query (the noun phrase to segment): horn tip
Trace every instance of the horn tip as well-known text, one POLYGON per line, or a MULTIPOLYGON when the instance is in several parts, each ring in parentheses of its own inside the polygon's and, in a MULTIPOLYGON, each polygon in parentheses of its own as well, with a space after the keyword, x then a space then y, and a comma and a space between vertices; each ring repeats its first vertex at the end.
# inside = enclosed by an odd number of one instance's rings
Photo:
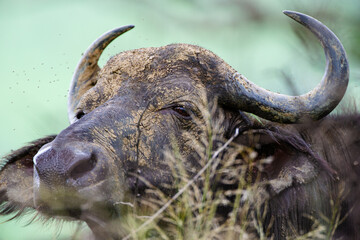
POLYGON ((134 28, 136 26, 134 25, 127 25, 119 27, 118 27, 109 31, 108 33, 114 34, 115 33, 119 33, 116 35, 120 35, 134 28))
POLYGON ((134 25, 130 24, 132 25, 127 25, 120 27, 114 29, 113 31, 117 31, 118 30, 124 32, 126 32, 134 28, 136 26, 134 25))
POLYGON ((282 11, 285 15, 289 16, 293 15, 297 15, 299 13, 294 11, 288 10, 284 10, 282 11))
POLYGON ((304 14, 294 11, 288 10, 284 10, 283 13, 287 16, 295 20, 296 21, 301 23, 302 22, 300 18, 302 17, 300 16, 304 16, 304 14))

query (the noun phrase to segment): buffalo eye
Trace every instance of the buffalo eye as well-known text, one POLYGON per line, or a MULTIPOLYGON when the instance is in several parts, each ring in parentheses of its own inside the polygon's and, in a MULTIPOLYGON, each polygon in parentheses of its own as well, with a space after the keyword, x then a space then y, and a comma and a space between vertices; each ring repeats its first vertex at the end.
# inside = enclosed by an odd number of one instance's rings
POLYGON ((190 119, 191 117, 189 113, 184 107, 180 106, 176 106, 172 108, 173 110, 174 111, 180 116, 186 119, 190 119))
POLYGON ((85 114, 83 111, 79 111, 76 115, 77 120, 78 119, 81 119, 85 114))

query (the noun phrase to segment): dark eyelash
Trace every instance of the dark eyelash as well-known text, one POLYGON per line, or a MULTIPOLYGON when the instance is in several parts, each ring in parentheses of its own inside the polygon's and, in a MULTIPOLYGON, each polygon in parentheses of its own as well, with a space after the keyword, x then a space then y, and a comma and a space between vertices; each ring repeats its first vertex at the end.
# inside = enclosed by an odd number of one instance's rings
POLYGON ((191 118, 190 114, 187 109, 181 106, 175 106, 171 108, 173 109, 172 110, 176 112, 177 114, 186 119, 190 119, 191 118))

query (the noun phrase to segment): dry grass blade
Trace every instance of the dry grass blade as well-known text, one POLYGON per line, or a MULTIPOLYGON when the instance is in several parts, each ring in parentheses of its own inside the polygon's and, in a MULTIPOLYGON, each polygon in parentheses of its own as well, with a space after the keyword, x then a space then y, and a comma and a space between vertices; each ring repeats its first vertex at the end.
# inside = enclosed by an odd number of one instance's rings
MULTIPOLYGON (((164 212, 180 195, 184 193, 185 190, 189 188, 189 186, 193 184, 211 165, 221 152, 225 150, 232 141, 237 137, 239 133, 239 129, 237 128, 233 136, 221 147, 216 151, 208 162, 191 180, 182 188, 162 207, 146 221, 138 228, 134 230, 134 234, 138 232, 143 228, 148 225, 152 222, 164 212)), ((123 239, 123 240, 127 240, 131 238, 131 234, 130 234, 124 238, 123 239)))

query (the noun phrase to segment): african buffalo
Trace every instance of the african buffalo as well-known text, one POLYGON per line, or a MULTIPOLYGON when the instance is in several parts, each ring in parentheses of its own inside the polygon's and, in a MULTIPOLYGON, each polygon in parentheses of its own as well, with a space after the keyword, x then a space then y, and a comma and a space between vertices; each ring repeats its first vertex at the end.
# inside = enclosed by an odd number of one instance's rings
MULTIPOLYGON (((118 230, 122 227, 114 224, 114 220, 123 218, 136 198, 143 197, 149 185, 155 186, 170 197, 177 191, 173 189, 174 176, 165 152, 178 151, 184 161, 184 165, 192 177, 201 167, 196 141, 200 141, 208 135, 203 126, 207 120, 202 110, 217 105, 213 118, 222 122, 221 138, 225 141, 233 136, 235 131, 240 131, 233 142, 255 149, 257 153, 257 159, 271 157, 272 161, 265 166, 261 173, 261 181, 267 183, 259 191, 262 202, 266 201, 264 229, 271 228, 270 236, 280 239, 308 232, 314 222, 309 215, 319 219, 331 218, 333 203, 329 200, 341 193, 341 222, 333 236, 353 239, 360 238, 360 208, 357 198, 360 194, 359 180, 360 166, 360 115, 354 112, 347 115, 325 117, 338 105, 347 89, 349 70, 345 50, 336 36, 319 21, 301 13, 287 11, 283 12, 309 29, 320 41, 324 49, 327 63, 326 72, 320 84, 306 94, 298 96, 289 96, 271 92, 253 84, 213 53, 201 47, 187 44, 174 44, 156 48, 148 48, 126 51, 112 57, 101 70, 97 64, 102 52, 110 42, 134 26, 125 26, 109 31, 96 40, 83 55, 76 69, 70 88, 68 106, 68 114, 71 125, 57 135, 42 138, 6 156, 1 164, 0 181, 0 214, 16 213, 19 217, 26 209, 33 209, 49 218, 74 219, 86 222, 97 239, 117 239, 121 235, 118 230)), ((219 206, 217 213, 225 215, 230 211, 224 206, 219 206)), ((232 188, 218 183, 217 188, 232 188)))

